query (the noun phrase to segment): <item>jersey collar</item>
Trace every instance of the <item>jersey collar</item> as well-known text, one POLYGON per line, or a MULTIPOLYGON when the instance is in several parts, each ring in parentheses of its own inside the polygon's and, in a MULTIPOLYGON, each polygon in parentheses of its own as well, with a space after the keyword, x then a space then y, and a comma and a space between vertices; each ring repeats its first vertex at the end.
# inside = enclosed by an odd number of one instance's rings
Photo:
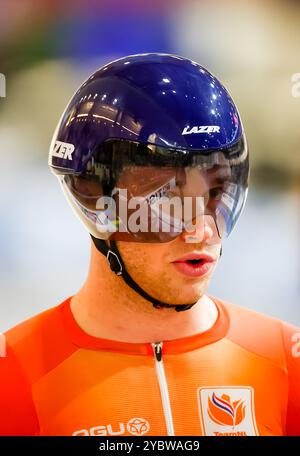
MULTIPOLYGON (((70 304, 71 296, 60 305, 64 328, 72 342, 78 347, 87 349, 112 351, 120 353, 136 355, 153 355, 153 351, 151 343, 130 343, 119 341, 95 337, 88 334, 79 326, 74 317, 71 310, 70 304)), ((229 328, 229 314, 223 302, 214 296, 206 295, 215 302, 218 312, 218 316, 213 326, 206 331, 190 336, 173 340, 162 341, 163 343, 162 351, 163 355, 172 355, 187 352, 213 343, 225 337, 229 328)))

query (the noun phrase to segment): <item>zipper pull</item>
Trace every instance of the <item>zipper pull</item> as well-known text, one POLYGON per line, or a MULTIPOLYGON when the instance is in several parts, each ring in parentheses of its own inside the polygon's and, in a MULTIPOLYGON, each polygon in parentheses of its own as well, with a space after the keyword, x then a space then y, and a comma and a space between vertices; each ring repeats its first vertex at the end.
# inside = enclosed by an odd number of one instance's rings
POLYGON ((162 348, 163 342, 159 342, 157 343, 153 343, 151 344, 153 348, 155 356, 157 361, 161 361, 162 357, 162 348))

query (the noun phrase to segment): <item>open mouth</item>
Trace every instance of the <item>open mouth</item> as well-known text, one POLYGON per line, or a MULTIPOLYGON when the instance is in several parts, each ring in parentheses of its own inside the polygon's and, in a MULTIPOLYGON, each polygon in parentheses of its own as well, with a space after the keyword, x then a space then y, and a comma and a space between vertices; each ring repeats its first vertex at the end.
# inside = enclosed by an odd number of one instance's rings
POLYGON ((192 277, 198 277, 206 274, 210 270, 213 263, 212 259, 208 258, 204 258, 198 257, 200 258, 192 258, 182 259, 178 261, 172 262, 177 271, 187 276, 192 277))
POLYGON ((203 263, 205 261, 202 259, 193 259, 185 261, 190 264, 194 264, 192 265, 196 264, 195 265, 203 263))

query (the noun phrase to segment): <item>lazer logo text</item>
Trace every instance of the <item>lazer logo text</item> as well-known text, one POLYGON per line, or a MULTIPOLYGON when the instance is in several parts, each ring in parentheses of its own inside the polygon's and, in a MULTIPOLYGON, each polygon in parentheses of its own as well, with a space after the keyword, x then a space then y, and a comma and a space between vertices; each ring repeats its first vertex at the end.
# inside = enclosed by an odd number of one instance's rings
POLYGON ((195 134, 206 133, 220 133, 220 127, 218 126, 195 126, 191 127, 187 126, 183 129, 182 134, 183 135, 195 134))
POLYGON ((65 143, 60 141, 56 141, 52 152, 52 156, 64 159, 72 160, 72 155, 74 151, 75 147, 73 144, 69 143, 65 143))

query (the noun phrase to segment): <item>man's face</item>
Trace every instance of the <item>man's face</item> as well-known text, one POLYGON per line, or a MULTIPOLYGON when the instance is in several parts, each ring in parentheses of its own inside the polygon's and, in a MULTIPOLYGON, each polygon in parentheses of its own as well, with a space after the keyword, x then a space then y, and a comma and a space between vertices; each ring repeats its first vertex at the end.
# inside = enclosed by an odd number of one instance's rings
POLYGON ((127 269, 128 272, 137 283, 150 295, 161 301, 172 304, 190 304, 196 302, 206 291, 216 266, 220 254, 221 242, 211 245, 206 243, 210 236, 209 231, 205 229, 204 236, 201 243, 186 243, 187 232, 183 233, 175 239, 170 242, 164 243, 137 243, 118 241, 117 245, 127 269), (204 275, 196 276, 188 276, 176 268, 173 262, 191 253, 206 254, 213 258, 214 262, 210 264, 208 271, 204 275))
MULTIPOLYGON (((221 246, 221 241, 217 234, 216 226, 211 216, 206 215, 195 219, 200 221, 194 225, 194 231, 184 231, 174 239, 168 242, 152 242, 146 243, 119 241, 117 244, 127 270, 134 280, 150 295, 161 301, 172 304, 190 304, 196 302, 206 291, 219 257, 221 246), (210 256, 213 260, 208 266, 207 271, 203 274, 197 272, 200 268, 200 264, 194 266, 189 261, 184 268, 173 263, 189 254, 204 254, 210 256)), ((194 197, 200 195, 205 199, 205 205, 210 204, 209 209, 213 210, 222 187, 222 183, 228 176, 228 167, 219 165, 208 171, 204 172, 198 168, 187 168, 179 174, 171 168, 161 169, 159 173, 151 168, 139 169, 133 179, 131 168, 123 170, 121 183, 133 194, 137 191, 143 189, 142 194, 146 194, 153 188, 163 184, 175 175, 178 184, 171 192, 176 195, 194 197), (206 197, 211 194, 209 201, 206 197)))

